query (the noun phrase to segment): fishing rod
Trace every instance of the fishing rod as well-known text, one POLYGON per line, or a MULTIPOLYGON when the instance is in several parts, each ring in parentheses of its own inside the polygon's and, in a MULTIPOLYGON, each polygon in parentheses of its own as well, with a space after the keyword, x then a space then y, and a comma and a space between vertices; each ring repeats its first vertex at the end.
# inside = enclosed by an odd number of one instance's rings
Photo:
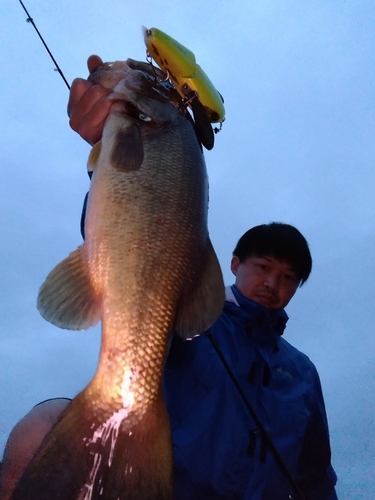
POLYGON ((231 369, 221 350, 220 349, 218 344, 212 335, 211 331, 208 328, 205 332, 228 374, 235 386, 244 403, 255 423, 264 441, 274 458, 274 459, 280 470, 288 481, 296 495, 299 500, 306 500, 304 495, 292 476, 278 451, 269 435, 265 429, 260 419, 252 406, 235 375, 231 369))
POLYGON ((64 81, 69 90, 70 90, 70 86, 63 73, 52 54, 43 38, 40 33, 34 21, 27 10, 25 6, 21 0, 19 0, 22 7, 28 16, 26 22, 31 23, 38 35, 43 44, 52 60, 55 66, 55 71, 57 71, 60 75, 64 81))

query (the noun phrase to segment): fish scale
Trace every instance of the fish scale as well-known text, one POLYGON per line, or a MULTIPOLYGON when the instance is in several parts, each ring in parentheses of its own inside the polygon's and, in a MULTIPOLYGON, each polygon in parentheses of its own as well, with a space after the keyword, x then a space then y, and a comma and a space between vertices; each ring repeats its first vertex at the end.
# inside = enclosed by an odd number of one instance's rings
POLYGON ((171 435, 162 389, 163 370, 171 336, 175 332, 185 339, 194 337, 210 326, 220 313, 224 302, 224 288, 220 267, 210 241, 207 228, 208 186, 204 158, 191 119, 174 93, 161 88, 148 64, 128 60, 104 65, 89 78, 110 88, 115 102, 105 125, 101 142, 93 147, 88 164, 93 172, 85 217, 85 242, 52 270, 39 292, 38 309, 47 320, 62 328, 83 329, 102 321, 102 339, 97 371, 87 387, 73 399, 42 443, 14 491, 12 500, 114 500, 171 500, 173 496, 173 464, 171 435))

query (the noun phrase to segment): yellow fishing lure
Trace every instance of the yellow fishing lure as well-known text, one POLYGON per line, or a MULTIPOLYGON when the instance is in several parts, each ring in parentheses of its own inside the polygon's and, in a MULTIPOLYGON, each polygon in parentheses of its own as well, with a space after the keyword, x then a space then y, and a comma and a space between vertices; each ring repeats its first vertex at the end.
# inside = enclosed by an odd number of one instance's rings
POLYGON ((192 92, 197 94, 198 99, 204 108, 208 118, 211 123, 223 122, 225 118, 225 112, 223 100, 220 94, 215 88, 206 74, 196 62, 195 55, 191 51, 161 30, 154 28, 148 29, 144 28, 144 40, 149 54, 159 66, 169 77, 173 83, 176 89, 183 98, 187 98, 192 92))

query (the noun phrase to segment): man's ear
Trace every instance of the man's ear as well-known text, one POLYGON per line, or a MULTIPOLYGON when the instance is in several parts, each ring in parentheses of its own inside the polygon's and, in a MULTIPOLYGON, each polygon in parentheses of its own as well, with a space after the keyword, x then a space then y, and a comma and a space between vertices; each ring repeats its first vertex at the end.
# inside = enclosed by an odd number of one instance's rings
POLYGON ((236 256, 233 256, 231 260, 231 270, 235 277, 237 274, 238 267, 240 263, 240 259, 236 256))

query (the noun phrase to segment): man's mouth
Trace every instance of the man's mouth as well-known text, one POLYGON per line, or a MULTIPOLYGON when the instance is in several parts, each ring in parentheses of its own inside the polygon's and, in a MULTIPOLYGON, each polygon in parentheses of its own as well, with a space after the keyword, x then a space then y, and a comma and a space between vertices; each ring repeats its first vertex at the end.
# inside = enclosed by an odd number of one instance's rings
POLYGON ((273 303, 276 302, 276 298, 277 299, 274 294, 273 294, 261 292, 257 293, 257 296, 261 301, 269 303, 273 303))

